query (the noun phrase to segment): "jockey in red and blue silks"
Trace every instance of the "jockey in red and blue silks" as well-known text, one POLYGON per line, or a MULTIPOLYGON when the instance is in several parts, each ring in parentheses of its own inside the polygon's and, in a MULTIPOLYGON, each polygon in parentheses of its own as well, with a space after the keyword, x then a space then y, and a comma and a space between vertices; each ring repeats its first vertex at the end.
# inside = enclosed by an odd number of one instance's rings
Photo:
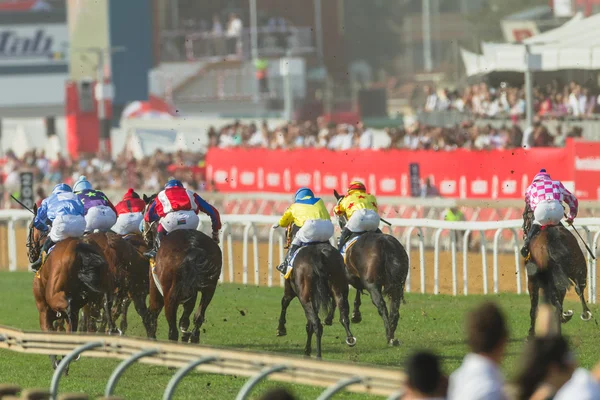
POLYGON ((201 211, 210 217, 212 224, 212 239, 218 242, 218 233, 221 228, 221 224, 219 212, 197 194, 184 188, 182 183, 178 180, 173 179, 168 181, 163 190, 157 196, 149 207, 144 217, 145 222, 151 222, 160 221, 157 231, 157 236, 154 242, 154 248, 145 254, 147 257, 154 258, 158 250, 162 237, 173 231, 181 229, 197 229, 199 224, 198 212, 201 211))

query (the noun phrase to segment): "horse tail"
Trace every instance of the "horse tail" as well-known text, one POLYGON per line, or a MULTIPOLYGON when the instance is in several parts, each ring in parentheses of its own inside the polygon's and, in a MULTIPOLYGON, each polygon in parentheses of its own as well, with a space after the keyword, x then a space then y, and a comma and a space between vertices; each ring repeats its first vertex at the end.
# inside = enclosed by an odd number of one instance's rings
POLYGON ((312 301, 316 310, 320 311, 326 314, 330 312, 332 305, 332 294, 329 285, 329 276, 328 267, 329 267, 335 264, 334 257, 339 255, 336 249, 331 246, 321 246, 320 256, 318 262, 313 262, 312 275, 312 301))
POLYGON ((178 284, 174 293, 180 298, 187 298, 192 296, 211 282, 214 278, 210 268, 207 268, 209 261, 207 257, 207 252, 201 248, 190 248, 180 265, 177 271, 177 280, 178 284))
POLYGON ((571 258, 569 250, 565 244, 560 229, 554 227, 547 229, 548 251, 549 262, 548 265, 548 269, 555 287, 562 291, 567 290, 571 287, 571 282, 562 266, 571 258))
POLYGON ((79 259, 80 265, 78 273, 79 280, 90 290, 95 293, 102 293, 105 291, 103 285, 105 282, 105 275, 107 268, 106 262, 103 256, 98 252, 88 243, 79 242, 76 247, 76 253, 79 259))
POLYGON ((383 257, 384 264, 383 268, 385 281, 383 287, 383 295, 392 298, 403 299, 404 295, 404 288, 408 273, 409 263, 406 251, 400 242, 392 236, 383 234, 380 240, 381 245, 379 250, 383 257))

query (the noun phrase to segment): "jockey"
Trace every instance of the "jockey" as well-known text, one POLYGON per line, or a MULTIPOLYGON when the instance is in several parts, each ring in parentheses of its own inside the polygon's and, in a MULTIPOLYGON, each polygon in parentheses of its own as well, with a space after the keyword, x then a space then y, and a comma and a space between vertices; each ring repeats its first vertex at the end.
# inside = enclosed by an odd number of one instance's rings
POLYGON ((157 235, 154 241, 154 249, 144 254, 151 259, 156 256, 162 237, 173 231, 181 229, 197 229, 199 222, 198 212, 202 211, 210 217, 212 224, 212 238, 217 242, 219 241, 218 234, 221 228, 221 224, 219 212, 197 194, 184 188, 182 183, 178 180, 172 179, 167 182, 164 188, 150 205, 144 217, 145 222, 154 222, 160 220, 157 230, 157 235))
POLYGON ((535 176, 531 184, 526 191, 525 202, 534 215, 534 220, 525 239, 521 253, 523 257, 527 258, 529 254, 529 244, 531 239, 538 233, 542 226, 559 224, 564 214, 563 201, 567 203, 569 207, 569 212, 567 218, 567 222, 571 225, 578 212, 578 201, 576 197, 566 189, 560 181, 552 180, 550 176, 545 169, 541 169, 539 173, 535 176))
POLYGON ((117 216, 116 209, 104 193, 97 190, 92 190, 92 186, 85 176, 80 176, 78 180, 73 186, 73 190, 83 204, 85 209, 86 228, 86 232, 93 232, 96 230, 103 232, 108 232, 116 222, 117 216))
POLYGON ((287 271, 286 267, 295 251, 303 245, 314 243, 326 242, 334 235, 334 227, 331 221, 330 216, 324 203, 321 198, 316 198, 310 189, 303 187, 298 190, 295 195, 294 202, 285 212, 279 222, 273 226, 274 229, 280 227, 289 227, 292 223, 300 228, 296 234, 288 251, 285 261, 276 269, 285 275, 287 271))
POLYGON ((140 233, 139 225, 143 220, 143 214, 146 204, 134 190, 132 187, 126 193, 121 201, 115 207, 118 215, 116 224, 111 228, 114 232, 120 235, 124 235, 132 233, 140 233))
POLYGON ((377 201, 374 195, 366 192, 366 186, 361 182, 355 181, 351 182, 347 190, 347 195, 340 199, 334 209, 335 215, 345 215, 347 219, 347 223, 342 231, 339 239, 338 248, 341 251, 346 243, 354 233, 373 232, 382 232, 379 230, 380 218, 378 211, 377 201))
POLYGON ((80 200, 72 191, 71 187, 63 183, 55 186, 50 196, 42 201, 33 223, 38 230, 50 233, 43 246, 39 259, 31 265, 31 269, 37 271, 43 264, 49 250, 57 243, 69 237, 79 237, 83 236, 85 230, 86 224, 84 216, 84 207, 80 200))

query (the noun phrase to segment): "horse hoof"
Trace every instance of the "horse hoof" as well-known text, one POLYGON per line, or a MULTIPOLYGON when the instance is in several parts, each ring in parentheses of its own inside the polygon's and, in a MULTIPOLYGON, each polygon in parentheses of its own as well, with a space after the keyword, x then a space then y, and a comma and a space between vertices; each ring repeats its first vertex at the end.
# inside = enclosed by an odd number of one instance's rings
POLYGON ((573 310, 566 310, 568 311, 564 311, 563 314, 564 317, 572 317, 574 313, 573 310))
POLYGON ((333 322, 332 320, 328 320, 328 319, 324 321, 324 325, 328 326, 332 326, 333 322))
POLYGON ((62 315, 60 311, 57 311, 56 313, 56 317, 59 318, 61 318, 62 315))
POLYGON ((357 341, 355 337, 350 337, 346 338, 346 344, 351 347, 353 347, 355 346, 357 341))
POLYGON ((119 329, 117 328, 115 328, 110 331, 109 330, 109 335, 114 335, 123 336, 123 332, 119 329))
POLYGON ((277 335, 278 337, 282 337, 287 335, 287 331, 284 329, 278 329, 277 331, 277 335))
POLYGON ((391 346, 396 347, 400 345, 400 341, 398 339, 394 338, 395 339, 390 339, 389 341, 389 345, 391 346))
POLYGON ((592 318, 592 313, 588 310, 581 315, 581 319, 586 322, 590 321, 592 318))
POLYGON ((80 354, 73 360, 75 361, 79 361, 81 358, 81 354, 80 354))
POLYGON ((353 324, 354 323, 359 323, 363 320, 362 319, 361 315, 353 315, 351 320, 353 324))

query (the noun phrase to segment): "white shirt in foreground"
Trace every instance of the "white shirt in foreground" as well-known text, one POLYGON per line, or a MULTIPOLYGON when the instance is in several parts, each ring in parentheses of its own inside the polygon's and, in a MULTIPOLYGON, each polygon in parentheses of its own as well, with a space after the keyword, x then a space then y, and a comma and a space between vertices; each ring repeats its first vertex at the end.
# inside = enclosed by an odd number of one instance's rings
POLYGON ((498 366, 489 359, 477 354, 471 353, 466 355, 460 368, 451 374, 450 378, 448 394, 448 400, 506 400, 507 397, 504 391, 504 380, 498 366))
POLYGON ((554 400, 569 400, 573 399, 582 400, 587 400, 600 399, 600 383, 594 379, 590 372, 582 368, 578 368, 574 373, 571 378, 557 393, 554 397, 554 400))

